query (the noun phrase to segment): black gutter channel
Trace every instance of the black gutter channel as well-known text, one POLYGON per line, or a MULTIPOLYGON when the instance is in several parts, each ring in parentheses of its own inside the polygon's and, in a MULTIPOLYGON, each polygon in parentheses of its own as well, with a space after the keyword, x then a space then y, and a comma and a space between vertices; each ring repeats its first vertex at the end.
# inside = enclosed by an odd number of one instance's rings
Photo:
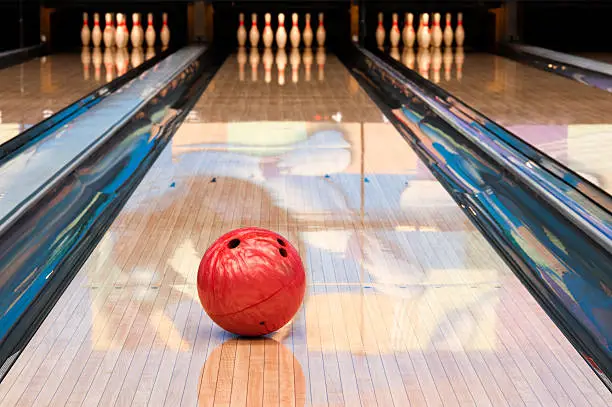
POLYGON ((4 143, 0 144, 0 166, 25 149, 43 139, 68 122, 74 119, 102 101, 107 96, 111 94, 158 63, 169 55, 174 51, 169 49, 144 62, 136 68, 131 69, 123 75, 116 78, 110 82, 103 85, 83 96, 46 119, 36 124, 4 143))
POLYGON ((0 237, 0 269, 5 274, 0 291, 5 295, 14 294, 15 288, 30 283, 38 276, 44 283, 18 295, 32 296, 32 301, 5 337, 0 342, 0 381, 4 378, 27 344, 98 243, 205 89, 228 53, 211 47, 173 79, 103 145, 89 153, 89 157, 73 172, 67 176, 35 206, 27 212, 0 237))
POLYGON ((45 55, 47 52, 45 43, 41 43, 30 47, 26 47, 0 53, 0 69, 7 68, 27 61, 31 59, 45 55))
MULTIPOLYGON (((496 250, 607 387, 612 390, 612 365, 611 350, 612 342, 612 259, 606 247, 570 220, 542 194, 538 193, 520 177, 493 158, 482 145, 470 138, 440 115, 420 97, 405 86, 404 81, 423 86, 428 93, 434 88, 417 74, 389 58, 380 54, 372 55, 354 45, 343 48, 339 57, 366 91, 483 235, 496 250)), ((603 196, 590 184, 580 190, 603 207, 610 197, 602 191, 603 196)), ((536 149, 526 152, 557 171, 564 168, 546 156, 540 157, 536 149)), ((580 177, 570 171, 566 181, 581 183, 580 177)))
POLYGON ((612 76, 607 74, 564 62, 552 59, 546 57, 522 51, 513 47, 512 44, 500 44, 497 51, 499 55, 536 68, 548 72, 553 73, 558 75, 601 90, 612 93, 612 76))

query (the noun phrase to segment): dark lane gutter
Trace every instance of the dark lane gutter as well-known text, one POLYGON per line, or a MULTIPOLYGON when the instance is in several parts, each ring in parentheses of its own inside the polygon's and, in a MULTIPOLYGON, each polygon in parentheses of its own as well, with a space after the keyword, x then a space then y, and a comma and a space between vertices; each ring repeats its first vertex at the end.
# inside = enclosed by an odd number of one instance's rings
POLYGON ((107 96, 111 94, 158 63, 172 53, 172 50, 167 50, 144 62, 136 68, 131 69, 126 73, 90 92, 46 119, 27 129, 4 143, 0 144, 0 166, 12 157, 32 145, 53 133, 60 127, 84 113, 99 103, 107 96))
POLYGON ((607 386, 612 389, 612 261, 607 234, 609 196, 540 152, 527 148, 522 155, 520 140, 512 140, 510 132, 492 136, 491 129, 502 130, 491 122, 485 122, 466 106, 462 107, 449 95, 434 89, 413 71, 394 65, 388 60, 357 47, 348 48, 340 57, 360 83, 481 232, 502 257, 607 386), (585 206, 603 217, 581 222, 575 218, 585 206), (565 202, 558 202, 546 188, 566 186, 565 202), (531 165, 522 166, 523 172, 517 171, 516 165, 531 161, 531 165), (476 125, 465 124, 478 118, 476 125), (466 120, 466 112, 470 112, 470 119, 466 120), (603 228, 599 234, 596 225, 603 228), (507 161, 501 160, 500 155, 505 156, 507 161))
POLYGON ((10 313, 18 313, 19 317, 0 341, 0 380, 4 377, 12 365, 99 241, 210 81, 226 55, 209 49, 177 75, 106 142, 89 153, 87 158, 72 172, 66 176, 36 205, 31 208, 0 237, 0 298, 2 303, 0 318, 10 313), (14 303, 21 303, 19 310, 14 308, 14 303))

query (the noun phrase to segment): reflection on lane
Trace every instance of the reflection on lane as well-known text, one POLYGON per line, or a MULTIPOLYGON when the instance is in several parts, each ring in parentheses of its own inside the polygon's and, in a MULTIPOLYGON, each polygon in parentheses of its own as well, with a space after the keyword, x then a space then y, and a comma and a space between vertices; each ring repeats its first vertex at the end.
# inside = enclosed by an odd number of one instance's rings
POLYGON ((320 82, 325 80, 326 51, 324 47, 319 47, 314 51, 310 48, 306 48, 302 50, 293 47, 289 52, 282 48, 275 51, 269 48, 261 51, 256 48, 252 48, 248 50, 244 47, 239 47, 236 55, 239 71, 239 81, 245 81, 245 73, 247 62, 250 67, 251 71, 250 81, 254 82, 258 81, 260 70, 259 65, 261 60, 263 67, 265 83, 271 83, 273 79, 274 67, 276 67, 277 84, 283 86, 286 82, 286 71, 289 66, 291 82, 298 83, 301 79, 307 82, 311 81, 312 75, 313 64, 317 64, 317 78, 320 82), (300 66, 303 65, 303 72, 300 66))

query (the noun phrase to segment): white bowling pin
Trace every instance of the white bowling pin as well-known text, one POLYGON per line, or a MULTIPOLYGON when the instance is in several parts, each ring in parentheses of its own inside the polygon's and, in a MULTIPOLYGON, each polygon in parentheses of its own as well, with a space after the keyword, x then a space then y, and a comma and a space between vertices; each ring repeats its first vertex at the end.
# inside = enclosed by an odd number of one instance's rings
POLYGON ((263 54, 262 60, 264 67, 265 78, 264 78, 266 83, 270 83, 271 82, 272 74, 271 75, 272 70, 272 66, 274 61, 274 57, 272 51, 270 47, 266 47, 263 54))
POLYGON ((326 38, 326 31, 324 25, 324 13, 319 13, 319 24, 317 29, 316 34, 317 43, 319 47, 324 47, 326 38))
POLYGON ((431 41, 431 36, 429 28, 429 16, 428 14, 424 14, 422 18, 421 39, 419 46, 423 48, 429 48, 431 41))
POLYGON ((260 36, 259 31, 257 25, 257 14, 253 12, 252 17, 252 25, 249 34, 249 40, 252 48, 257 48, 260 36))
MULTIPOLYGON (((292 27, 289 35, 291 44, 293 48, 298 48, 300 44, 300 33, 298 25, 298 14, 293 12, 292 17, 292 27)), ((299 52, 298 55, 299 57, 299 52)))
POLYGON ((132 28, 130 35, 130 39, 133 47, 135 48, 139 48, 142 46, 144 38, 144 33, 143 29, 141 25, 140 14, 138 13, 133 13, 132 18, 133 23, 132 28))
POLYGON ((167 47, 169 45, 170 39, 170 30, 168 26, 168 17, 167 13, 164 12, 162 16, 162 28, 160 33, 160 37, 162 44, 163 47, 167 47))
POLYGON ((440 47, 442 43, 443 37, 443 33, 440 24, 441 17, 440 13, 435 13, 434 16, 433 26, 431 35, 431 39, 432 45, 436 48, 440 47))
POLYGON ((145 35, 146 42, 148 47, 154 47, 156 38, 156 34, 153 21, 153 15, 152 13, 148 13, 147 20, 148 18, 148 25, 146 30, 145 35))
POLYGON ((383 23, 383 13, 379 11, 378 16, 378 25, 375 34, 377 45, 380 49, 384 47, 384 42, 386 34, 385 31, 383 23))
POLYGON ((309 82, 311 78, 311 69, 313 62, 313 55, 312 50, 310 47, 306 47, 304 51, 302 59, 305 67, 305 79, 308 83, 309 82))
POLYGON ((290 63, 292 71, 292 82, 294 83, 298 83, 299 79, 299 67, 301 58, 300 57, 300 52, 298 48, 297 47, 293 47, 290 56, 290 63))
MULTIPOLYGON (((398 45, 400 40, 401 35, 400 32, 398 25, 398 17, 397 13, 393 13, 392 16, 392 28, 391 28, 389 37, 390 43, 392 48, 397 48, 398 45)), ((396 59, 399 59, 399 55, 398 58, 396 59)))
POLYGON ((249 61, 251 68, 251 79, 252 83, 257 81, 258 71, 258 66, 260 58, 258 49, 256 47, 252 47, 250 51, 249 60, 249 61))
POLYGON ((287 56, 284 48, 282 47, 278 49, 276 56, 276 62, 278 70, 278 84, 282 86, 283 85, 285 84, 285 70, 287 63, 287 56))
POLYGON ((264 45, 266 48, 270 48, 273 44, 274 36, 271 26, 271 14, 266 12, 265 17, 265 26, 264 28, 262 37, 264 45))
POLYGON ((415 34, 413 26, 413 21, 414 17, 412 13, 406 13, 405 18, 405 22, 403 30, 402 35, 403 42, 405 47, 413 47, 415 40, 415 34))
POLYGON ((247 36, 246 29, 244 26, 244 14, 240 12, 239 17, 239 26, 237 32, 237 39, 239 47, 244 47, 246 43, 246 38, 247 36))
POLYGON ((239 79, 242 83, 245 79, 245 68, 248 57, 247 59, 246 47, 239 47, 237 55, 237 60, 239 67, 239 79))
POLYGON ((444 43, 446 47, 450 47, 452 46, 453 38, 453 31, 451 25, 451 13, 446 13, 446 21, 445 28, 443 33, 444 43))
POLYGON ((457 47, 463 47, 464 40, 465 38, 465 34, 463 26, 463 15, 462 13, 458 13, 457 20, 457 26, 455 32, 455 39, 457 47))
POLYGON ((127 42, 127 40, 125 32, 123 29, 123 27, 125 23, 123 14, 119 13, 117 15, 117 28, 115 34, 115 43, 118 48, 123 48, 124 46, 124 41, 127 42))
POLYGON ((313 39, 313 32, 311 26, 311 17, 309 13, 308 12, 305 16, 305 27, 303 33, 303 41, 306 48, 311 47, 313 39))
POLYGON ((88 15, 87 13, 83 13, 83 24, 81 32, 81 38, 83 47, 84 46, 89 46, 90 41, 91 37, 91 31, 88 24, 88 15))
POLYGON ((115 29, 113 23, 113 19, 112 14, 106 12, 105 17, 105 28, 103 34, 103 38, 105 47, 108 48, 114 46, 115 38, 115 29))
MULTIPOLYGON (((285 48, 287 41, 287 34, 286 30, 284 26, 285 17, 283 13, 278 14, 278 26, 276 34, 276 42, 278 47, 281 48, 285 48)), ((285 58, 286 60, 286 56, 285 54, 285 58)), ((277 56, 278 58, 278 53, 277 56)))
POLYGON ((101 45, 102 39, 102 32, 100 26, 99 18, 99 14, 98 13, 94 13, 94 26, 91 35, 91 40, 94 47, 98 47, 101 45))

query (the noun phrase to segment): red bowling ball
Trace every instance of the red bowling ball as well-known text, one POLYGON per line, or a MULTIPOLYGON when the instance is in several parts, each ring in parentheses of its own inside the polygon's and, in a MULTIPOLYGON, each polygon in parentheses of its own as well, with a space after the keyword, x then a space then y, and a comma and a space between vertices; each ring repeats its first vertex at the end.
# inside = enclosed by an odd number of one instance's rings
POLYGON ((244 336, 260 336, 276 331, 291 320, 301 305, 305 293, 306 283, 305 272, 297 250, 282 236, 274 232, 259 228, 250 227, 234 230, 218 238, 203 256, 199 268, 197 280, 198 294, 203 307, 212 320, 227 331, 244 336))

